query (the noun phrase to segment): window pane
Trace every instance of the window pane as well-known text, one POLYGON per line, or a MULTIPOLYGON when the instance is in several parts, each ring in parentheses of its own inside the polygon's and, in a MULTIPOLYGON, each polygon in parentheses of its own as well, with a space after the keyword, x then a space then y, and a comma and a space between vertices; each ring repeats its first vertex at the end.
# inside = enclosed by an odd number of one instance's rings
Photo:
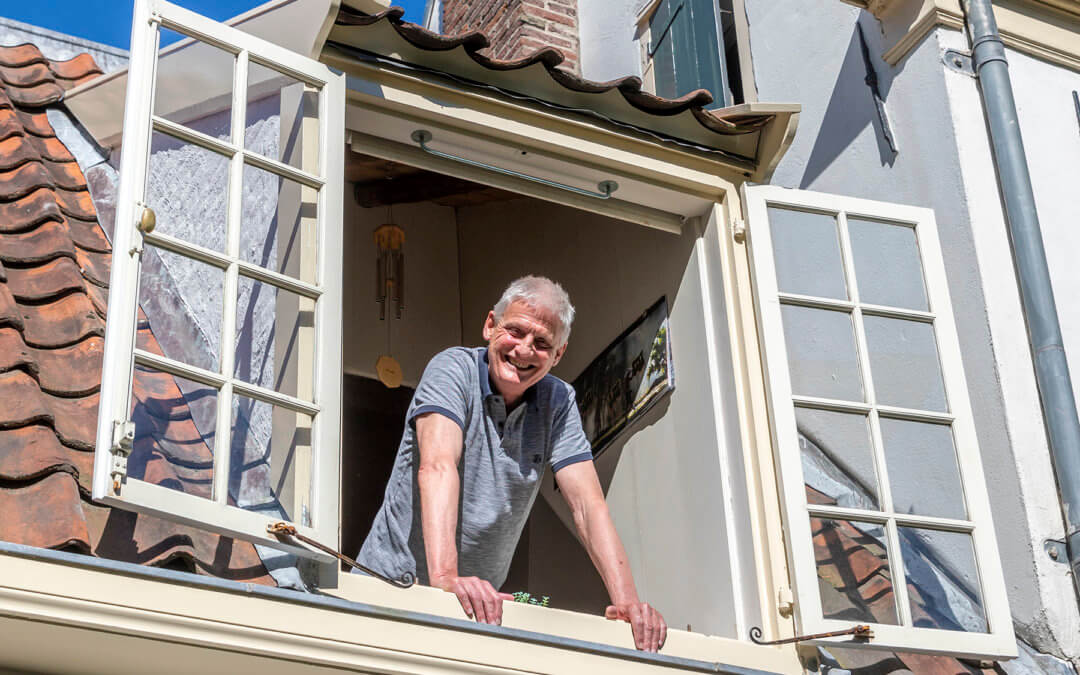
POLYGON ((966 515, 963 492, 951 428, 945 425, 886 418, 881 418, 880 424, 894 512, 964 519, 966 515))
POLYGON ((166 28, 160 28, 160 43, 172 40, 187 41, 185 45, 171 44, 164 48, 167 54, 159 53, 156 72, 153 112, 157 115, 220 139, 228 139, 230 135, 231 97, 235 56, 199 40, 192 40, 181 34, 166 28))
POLYGON ((823 617, 827 619, 899 624, 896 608, 884 529, 881 525, 864 522, 810 517, 823 617))
POLYGON ((140 365, 135 365, 130 416, 135 425, 135 443, 128 462, 128 477, 137 479, 204 498, 211 498, 213 468, 214 436, 216 420, 217 391, 213 388, 140 365))
POLYGON ((246 164, 243 169, 242 220, 240 236, 240 256, 242 260, 285 274, 309 283, 316 283, 316 267, 317 191, 294 181, 246 164))
POLYGON ((279 518, 311 527, 312 461, 312 417, 242 396, 235 396, 233 405, 232 442, 229 483, 230 497, 239 507, 262 512, 269 517, 279 518))
POLYGON ((212 371, 219 371, 220 340, 224 276, 223 270, 166 250, 146 245, 140 269, 139 304, 146 318, 139 327, 149 329, 161 354, 169 358, 212 371))
POLYGON ((942 412, 947 411, 945 392, 934 331, 931 324, 899 319, 874 316, 863 316, 875 392, 879 404, 942 412))
POLYGON ((848 218, 848 227, 859 292, 860 302, 929 311, 915 229, 904 225, 853 218, 848 218))
POLYGON ((309 401, 313 399, 313 380, 315 360, 314 345, 314 301, 276 287, 240 275, 238 284, 239 292, 236 322, 235 376, 244 381, 309 401))
POLYGON ((772 236, 778 287, 780 292, 840 299, 848 299, 835 216, 773 207, 768 207, 772 236))
POLYGON ((223 253, 225 245, 228 192, 228 173, 229 159, 217 153, 180 140, 160 132, 152 132, 144 202, 155 211, 156 219, 156 232, 166 234, 223 253))
POLYGON ((799 437, 804 477, 810 502, 866 509, 878 509, 877 485, 868 423, 865 415, 802 408, 796 407, 795 413, 799 437))
POLYGON ((793 394, 857 401, 863 401, 863 386, 857 358, 853 328, 850 315, 846 313, 791 305, 782 305, 781 309, 793 394))
POLYGON ((298 80, 255 62, 250 62, 248 68, 247 101, 245 135, 245 148, 252 151, 314 174, 318 174, 318 105, 319 91, 298 80))
POLYGON ((913 624, 917 627, 934 628, 972 632, 989 632, 982 600, 978 574, 971 537, 968 534, 901 527, 898 529, 913 624))

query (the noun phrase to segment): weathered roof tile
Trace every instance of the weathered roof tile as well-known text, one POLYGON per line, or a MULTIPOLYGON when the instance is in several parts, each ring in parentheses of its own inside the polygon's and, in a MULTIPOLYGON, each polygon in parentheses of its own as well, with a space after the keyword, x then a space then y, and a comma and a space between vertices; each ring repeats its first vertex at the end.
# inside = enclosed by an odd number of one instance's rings
POLYGON ((49 261, 61 257, 75 258, 75 248, 67 229, 63 224, 53 221, 48 221, 35 228, 25 232, 0 234, 0 259, 6 263, 29 264, 49 261))
POLYGON ((82 289, 85 284, 77 263, 71 257, 61 257, 36 266, 9 269, 7 287, 17 299, 30 302, 39 302, 69 292, 82 289))
POLYGON ((11 541, 44 548, 73 548, 89 552, 90 537, 76 480, 68 472, 58 471, 49 474, 39 480, 13 487, 0 483, 0 513, 5 514, 0 520, 0 540, 11 541))
POLYGON ((28 345, 43 348, 54 348, 67 346, 91 336, 104 336, 104 324, 85 292, 81 291, 67 294, 49 303, 38 305, 20 305, 25 326, 24 331, 24 339, 28 345))
POLYGON ((78 451, 61 444, 50 427, 42 425, 33 425, 0 431, 0 481, 9 481, 32 480, 51 472, 62 470, 83 477, 90 477, 92 473, 93 455, 87 452, 78 451))
POLYGON ((29 229, 46 220, 62 221, 62 214, 51 189, 42 187, 15 201, 0 204, 0 233, 7 232, 15 232, 29 229))

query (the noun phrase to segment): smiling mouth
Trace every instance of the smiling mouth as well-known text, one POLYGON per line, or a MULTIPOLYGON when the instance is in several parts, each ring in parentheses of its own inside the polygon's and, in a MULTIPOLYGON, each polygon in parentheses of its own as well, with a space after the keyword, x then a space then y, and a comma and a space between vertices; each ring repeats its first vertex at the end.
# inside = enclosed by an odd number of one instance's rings
POLYGON ((528 371, 535 368, 536 366, 532 364, 525 363, 517 361, 509 357, 505 357, 504 359, 506 362, 517 370, 523 372, 528 371))

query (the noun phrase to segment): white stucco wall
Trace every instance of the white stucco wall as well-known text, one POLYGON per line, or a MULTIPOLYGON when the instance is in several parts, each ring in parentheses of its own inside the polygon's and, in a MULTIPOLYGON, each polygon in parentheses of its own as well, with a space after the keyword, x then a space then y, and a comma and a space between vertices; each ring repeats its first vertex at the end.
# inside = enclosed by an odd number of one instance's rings
POLYGON ((580 62, 583 77, 597 81, 606 81, 622 77, 641 74, 640 47, 636 40, 636 18, 638 10, 647 0, 578 0, 578 25, 580 40, 580 62))

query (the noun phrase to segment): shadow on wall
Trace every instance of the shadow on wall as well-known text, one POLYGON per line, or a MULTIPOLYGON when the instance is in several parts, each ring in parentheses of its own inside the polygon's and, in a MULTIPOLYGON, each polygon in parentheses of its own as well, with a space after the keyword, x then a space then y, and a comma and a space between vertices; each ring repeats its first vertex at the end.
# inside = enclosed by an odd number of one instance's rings
POLYGON ((896 155, 888 141, 869 82, 875 77, 882 101, 886 101, 892 78, 891 69, 873 55, 880 52, 879 38, 880 30, 873 16, 864 11, 859 17, 869 54, 869 63, 864 56, 860 36, 859 25, 853 25, 846 52, 799 186, 802 189, 808 189, 868 126, 873 126, 881 165, 893 166, 896 155))

